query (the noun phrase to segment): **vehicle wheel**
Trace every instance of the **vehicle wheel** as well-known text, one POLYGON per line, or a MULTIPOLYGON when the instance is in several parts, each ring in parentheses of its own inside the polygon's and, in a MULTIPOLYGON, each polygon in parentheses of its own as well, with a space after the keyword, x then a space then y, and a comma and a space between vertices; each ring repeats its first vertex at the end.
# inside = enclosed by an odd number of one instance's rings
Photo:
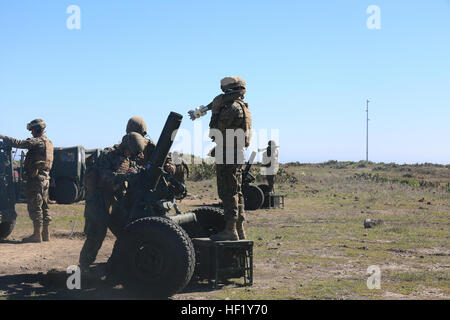
POLYGON ((270 190, 269 186, 265 184, 262 184, 257 186, 263 191, 264 196, 264 200, 262 206, 262 208, 269 208, 270 206, 270 190))
POLYGON ((55 198, 58 204, 71 204, 77 201, 79 193, 78 187, 76 183, 73 181, 69 179, 64 178, 57 181, 56 184, 55 194, 55 198))
POLYGON ((182 225, 183 229, 186 231, 190 238, 208 238, 212 235, 224 230, 225 226, 224 212, 223 209, 214 207, 202 207, 191 211, 196 215, 197 221, 182 225))
POLYGON ((264 200, 264 196, 263 192, 259 187, 251 185, 246 185, 248 186, 243 186, 242 190, 244 198, 245 208, 245 210, 255 210, 259 209, 262 205, 264 200))
POLYGON ((7 221, 0 223, 0 240, 6 239, 12 232, 14 228, 16 221, 17 220, 13 220, 11 221, 7 221))
POLYGON ((112 264, 116 280, 121 283, 127 289, 139 294, 154 298, 166 298, 182 290, 190 280, 194 271, 195 263, 195 252, 191 241, 185 231, 178 225, 167 218, 157 217, 147 217, 135 221, 128 225, 117 240, 114 251, 112 264))

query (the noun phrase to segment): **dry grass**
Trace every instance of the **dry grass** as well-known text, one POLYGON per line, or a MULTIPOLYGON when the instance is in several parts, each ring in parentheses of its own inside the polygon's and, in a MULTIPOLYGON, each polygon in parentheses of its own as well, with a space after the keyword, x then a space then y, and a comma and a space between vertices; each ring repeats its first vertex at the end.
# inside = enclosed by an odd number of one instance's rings
MULTIPOLYGON (((401 166, 390 164, 377 164, 328 162, 324 164, 289 164, 282 167, 282 183, 276 184, 276 192, 287 196, 285 210, 260 210, 247 213, 247 236, 254 241, 254 285, 250 287, 226 286, 219 290, 189 291, 175 295, 175 299, 405 299, 450 299, 450 191, 446 187, 450 182, 450 167, 429 165, 401 166), (375 264, 381 268, 381 290, 368 290, 366 268, 375 264), (364 229, 363 224, 365 218, 381 219, 383 224, 372 229, 364 229), (377 174, 389 179, 360 178, 364 175, 377 174), (404 183, 401 179, 410 179, 429 183, 404 183)), ((187 211, 200 205, 218 202, 215 179, 186 182, 190 196, 179 205, 182 210, 187 211)), ((53 206, 54 226, 60 232, 70 232, 76 220, 78 233, 83 227, 82 204, 69 206, 53 206)), ((19 220, 14 234, 24 233, 31 228, 23 205, 19 205, 19 220)))

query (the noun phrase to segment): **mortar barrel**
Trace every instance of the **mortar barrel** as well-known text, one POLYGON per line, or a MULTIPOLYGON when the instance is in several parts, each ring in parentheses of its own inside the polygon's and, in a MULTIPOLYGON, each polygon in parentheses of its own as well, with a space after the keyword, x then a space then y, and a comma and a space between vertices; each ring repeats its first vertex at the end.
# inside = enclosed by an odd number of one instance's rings
POLYGON ((155 189, 159 181, 161 174, 161 170, 169 152, 175 138, 175 133, 180 127, 183 116, 175 112, 171 112, 168 117, 157 144, 153 152, 150 160, 150 164, 146 174, 147 176, 148 186, 151 190, 155 189))

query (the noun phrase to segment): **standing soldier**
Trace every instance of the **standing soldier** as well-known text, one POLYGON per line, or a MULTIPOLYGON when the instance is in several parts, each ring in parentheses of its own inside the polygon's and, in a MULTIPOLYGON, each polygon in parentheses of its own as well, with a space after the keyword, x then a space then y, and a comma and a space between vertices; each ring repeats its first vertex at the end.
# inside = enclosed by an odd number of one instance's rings
POLYGON ((275 141, 272 140, 268 142, 268 147, 259 151, 265 151, 263 154, 261 173, 266 177, 268 183, 269 189, 269 193, 273 193, 274 187, 275 177, 277 173, 279 168, 278 153, 278 147, 275 141))
POLYGON ((51 220, 48 203, 49 202, 48 195, 50 175, 49 175, 53 162, 53 144, 45 135, 46 123, 41 119, 36 119, 27 124, 27 130, 31 131, 33 137, 26 140, 19 140, 1 135, 0 136, 10 146, 28 150, 24 164, 24 177, 26 180, 26 189, 27 205, 30 218, 33 221, 34 231, 32 235, 23 239, 22 242, 29 242, 38 243, 42 241, 49 241, 49 225, 51 220))
POLYGON ((90 265, 95 261, 96 257, 106 235, 108 227, 117 235, 120 231, 125 218, 119 215, 123 212, 119 207, 118 198, 122 197, 126 187, 125 182, 131 173, 136 172, 131 158, 144 151, 145 143, 145 139, 139 134, 133 132, 124 136, 121 144, 105 149, 96 162, 85 175, 84 183, 87 189, 86 196, 85 213, 85 229, 86 239, 80 254, 79 263, 82 271, 87 271, 90 265))
POLYGON ((218 194, 223 203, 225 220, 225 230, 212 236, 211 239, 216 241, 245 239, 246 235, 244 230, 243 223, 245 219, 244 212, 244 204, 242 190, 242 166, 244 162, 244 154, 245 148, 249 146, 251 131, 251 117, 248 104, 243 101, 246 90, 246 83, 242 78, 234 76, 232 77, 227 77, 221 80, 221 88, 224 93, 216 97, 212 103, 212 115, 210 123, 210 136, 216 143, 215 151, 213 155, 216 157, 216 169, 218 194))

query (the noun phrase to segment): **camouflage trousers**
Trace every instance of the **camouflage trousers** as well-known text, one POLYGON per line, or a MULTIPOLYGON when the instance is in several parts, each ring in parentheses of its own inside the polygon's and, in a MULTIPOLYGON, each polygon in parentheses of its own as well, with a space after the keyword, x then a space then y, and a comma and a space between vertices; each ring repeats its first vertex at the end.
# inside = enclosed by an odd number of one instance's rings
POLYGON ((86 236, 86 239, 80 253, 79 261, 81 268, 85 268, 94 263, 96 258, 105 238, 108 228, 110 228, 117 237, 119 229, 120 231, 119 221, 121 224, 123 219, 118 218, 121 211, 111 194, 104 194, 100 189, 93 192, 87 192, 86 197, 84 216, 85 218, 85 225, 84 232, 86 236))
POLYGON ((245 220, 244 207, 244 200, 242 192, 242 165, 228 164, 216 164, 217 185, 219 198, 221 199, 224 207, 224 215, 226 220, 230 219, 237 220, 245 220))
POLYGON ((49 213, 49 193, 49 175, 44 173, 28 179, 26 186, 27 207, 30 219, 35 223, 41 224, 43 223, 47 224, 51 221, 51 217, 49 213))

